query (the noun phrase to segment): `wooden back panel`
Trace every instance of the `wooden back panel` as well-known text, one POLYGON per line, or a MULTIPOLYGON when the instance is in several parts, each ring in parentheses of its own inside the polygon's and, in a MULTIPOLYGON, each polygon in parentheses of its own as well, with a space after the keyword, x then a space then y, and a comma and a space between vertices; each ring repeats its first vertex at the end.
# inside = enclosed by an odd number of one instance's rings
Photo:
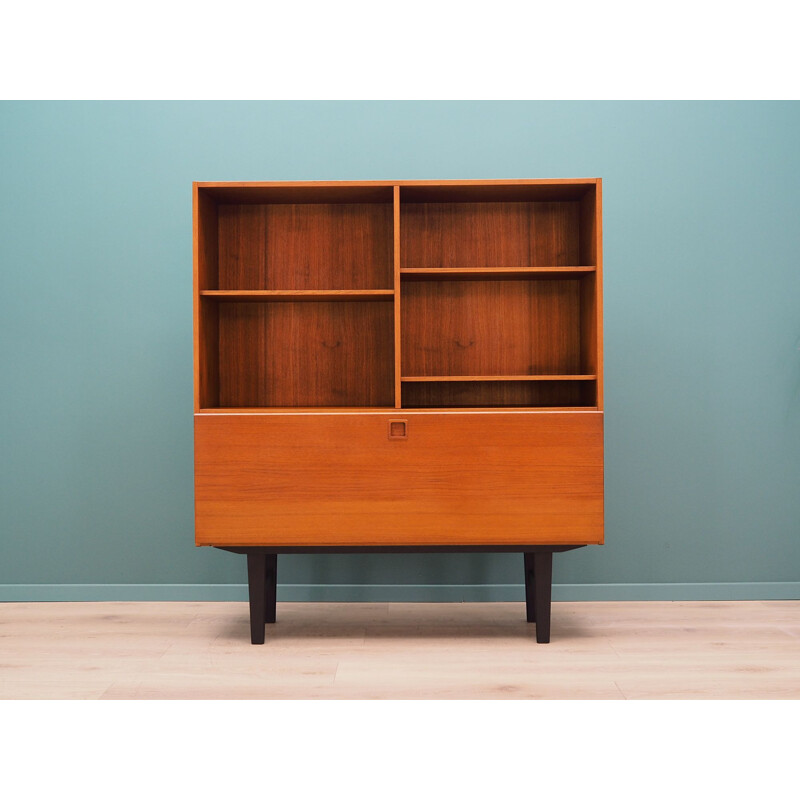
POLYGON ((580 205, 576 200, 546 203, 509 202, 505 203, 468 202, 464 203, 401 203, 401 254, 403 268, 469 268, 563 266, 581 265, 580 227, 580 205))
POLYGON ((403 286, 402 326, 402 372, 403 376, 448 375, 512 375, 573 374, 581 371, 580 308, 580 281, 532 280, 410 281, 403 286))
POLYGON ((392 406, 394 402, 394 317, 391 303, 370 301, 338 301, 334 302, 309 302, 219 303, 219 375, 221 407, 296 406, 392 406))
POLYGON ((219 286, 206 288, 235 289, 393 289, 393 208, 391 203, 341 204, 318 203, 314 204, 235 204, 219 205, 219 286))

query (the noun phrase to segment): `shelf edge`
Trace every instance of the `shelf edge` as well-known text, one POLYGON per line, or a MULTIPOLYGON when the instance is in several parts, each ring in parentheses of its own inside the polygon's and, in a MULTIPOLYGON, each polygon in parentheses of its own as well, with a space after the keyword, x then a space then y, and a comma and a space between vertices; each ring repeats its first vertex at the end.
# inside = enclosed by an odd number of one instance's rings
POLYGON ((401 382, 454 382, 511 381, 592 381, 597 380, 597 375, 592 374, 584 375, 506 375, 462 376, 401 376, 401 382))

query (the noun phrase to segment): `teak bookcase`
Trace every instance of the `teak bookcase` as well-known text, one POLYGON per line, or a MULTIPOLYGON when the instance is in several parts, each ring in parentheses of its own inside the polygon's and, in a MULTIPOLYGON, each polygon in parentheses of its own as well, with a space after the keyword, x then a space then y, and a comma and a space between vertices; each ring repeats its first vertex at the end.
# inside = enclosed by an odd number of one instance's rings
POLYGON ((603 445, 601 179, 557 180, 264 183, 194 183, 195 498, 197 543, 248 555, 252 642, 264 643, 266 622, 274 622, 277 554, 289 552, 447 550, 515 551, 524 553, 527 619, 536 623, 537 641, 549 641, 552 553, 603 542, 603 445))

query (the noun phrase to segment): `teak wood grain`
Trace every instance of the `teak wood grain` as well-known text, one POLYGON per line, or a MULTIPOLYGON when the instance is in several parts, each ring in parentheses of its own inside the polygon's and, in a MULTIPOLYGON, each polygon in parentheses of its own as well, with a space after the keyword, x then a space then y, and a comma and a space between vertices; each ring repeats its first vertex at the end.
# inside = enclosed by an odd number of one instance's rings
POLYGON ((219 205, 219 285, 204 288, 237 289, 393 289, 393 205, 389 203, 219 205))
POLYGON ((197 544, 280 545, 582 544, 602 542, 602 185, 599 179, 556 180, 195 183, 194 188, 194 320, 196 443, 197 544), (408 438, 390 440, 388 421, 407 421, 408 438))
POLYGON ((393 263, 394 285, 394 370, 395 392, 395 407, 400 408, 402 399, 401 384, 401 353, 402 349, 401 332, 401 275, 400 238, 400 195, 399 186, 393 186, 393 263))
POLYGON ((282 302, 278 303, 224 303, 219 305, 220 406, 393 406, 393 310, 390 304, 382 302, 282 302))
POLYGON ((594 193, 595 201, 594 216, 595 220, 593 229, 595 250, 594 255, 597 268, 593 285, 594 297, 588 297, 586 301, 594 305, 593 334, 590 339, 590 345, 594 360, 593 369, 597 372, 598 376, 596 387, 598 409, 602 411, 604 407, 603 371, 603 292, 602 288, 603 260, 602 205, 602 179, 597 179, 596 188, 594 193))
POLYGON ((401 200, 405 202, 452 202, 481 200, 498 202, 527 201, 580 200, 600 183, 599 178, 568 178, 562 179, 453 180, 342 181, 289 181, 195 182, 194 186, 216 202, 230 204, 297 203, 358 203, 391 202, 393 186, 401 188, 401 200))
MULTIPOLYGON (((579 372, 597 375, 595 390, 580 402, 602 408, 601 206, 600 179, 488 181, 244 182, 195 184, 195 409, 221 407, 220 371, 228 371, 220 343, 219 302, 380 299, 394 304, 394 407, 402 407, 403 287, 418 281, 464 281, 534 279, 538 282, 579 279, 578 317, 569 332, 558 318, 549 326, 560 336, 578 336, 579 372), (400 267, 414 257, 415 247, 433 254, 433 267, 400 267), (544 253, 545 266, 509 266, 505 252, 532 264, 544 253), (465 248, 481 265, 469 267, 457 255, 465 248), (555 266, 560 253, 577 254, 570 265, 555 266), (409 238, 415 220, 425 223, 409 238), (449 257, 457 266, 443 266, 449 257)), ((494 343, 498 352, 519 350, 520 344, 513 330, 494 343)), ((550 395, 556 405, 577 402, 570 389, 562 398, 550 395)), ((503 398, 490 393, 479 403, 504 404, 503 398)), ((313 398, 314 405, 329 405, 329 396, 313 398)), ((477 365, 468 371, 478 375, 487 372, 477 365)), ((499 314, 515 313, 513 308, 498 307, 499 314)), ((287 382, 297 382, 302 376, 286 375, 287 382)), ((447 362, 447 352, 430 356, 447 362)))
POLYGON ((603 539, 603 446, 601 413, 516 414, 502 413, 455 414, 420 412, 401 415, 390 410, 384 415, 285 415, 239 416, 197 415, 195 422, 196 528, 198 545, 368 545, 601 543, 603 539), (391 440, 388 435, 390 422, 399 418, 407 421, 407 439, 391 440))
POLYGON ((596 380, 596 375, 591 374, 569 375, 548 374, 546 375, 486 375, 476 376, 472 375, 454 376, 406 376, 400 379, 405 382, 434 382, 511 381, 587 381, 596 380))
MULTIPOLYGON (((218 415, 224 417, 247 415, 261 416, 266 415, 287 415, 292 414, 305 416, 334 414, 339 415, 352 415, 385 414, 393 411, 391 406, 360 407, 310 406, 273 407, 257 406, 238 406, 236 407, 212 407, 201 409, 198 413, 205 415, 218 415)), ((555 405, 548 407, 536 407, 537 413, 548 412, 558 413, 587 412, 597 412, 595 407, 575 407, 560 405, 555 405)), ((469 412, 484 411, 492 413, 501 413, 517 414, 530 412, 532 408, 524 407, 510 407, 485 406, 470 408, 469 412)), ((469 413, 459 408, 448 409, 436 408, 436 412, 463 413, 469 413)), ((415 411, 421 410, 415 407, 415 411)))
POLYGON ((592 408, 596 407, 594 381, 558 380, 537 381, 493 380, 480 381, 403 382, 403 408, 484 408, 488 407, 509 408, 530 408, 583 407, 592 408))
POLYGON ((560 280, 571 278, 578 278, 596 271, 594 266, 561 266, 557 267, 527 267, 447 268, 440 267, 432 268, 401 268, 401 277, 405 280, 485 280, 532 278, 543 280, 551 279, 560 280))
POLYGON ((218 324, 218 315, 216 307, 202 300, 199 294, 200 287, 215 284, 218 279, 218 240, 216 206, 211 198, 200 192, 195 185, 193 195, 194 282, 194 404, 195 410, 217 404, 219 395, 218 324))
POLYGON ((413 282, 402 285, 402 374, 411 376, 440 375, 501 375, 576 374, 581 372, 580 333, 580 287, 578 281, 486 281, 413 282))
POLYGON ((401 261, 403 268, 483 268, 498 267, 511 268, 592 265, 581 261, 580 230, 580 204, 577 200, 547 203, 508 202, 504 203, 465 202, 461 203, 401 203, 401 261))
POLYGON ((391 301, 394 296, 394 290, 204 290, 200 292, 201 297, 219 300, 225 302, 252 302, 256 301, 273 302, 314 301, 384 300, 391 301))

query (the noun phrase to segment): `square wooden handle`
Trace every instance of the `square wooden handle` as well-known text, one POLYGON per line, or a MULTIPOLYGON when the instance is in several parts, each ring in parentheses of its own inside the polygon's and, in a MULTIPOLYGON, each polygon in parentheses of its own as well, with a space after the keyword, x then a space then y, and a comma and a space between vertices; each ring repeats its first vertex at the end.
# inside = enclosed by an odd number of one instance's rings
POLYGON ((388 424, 388 436, 389 440, 407 439, 407 420, 390 420, 388 424))

